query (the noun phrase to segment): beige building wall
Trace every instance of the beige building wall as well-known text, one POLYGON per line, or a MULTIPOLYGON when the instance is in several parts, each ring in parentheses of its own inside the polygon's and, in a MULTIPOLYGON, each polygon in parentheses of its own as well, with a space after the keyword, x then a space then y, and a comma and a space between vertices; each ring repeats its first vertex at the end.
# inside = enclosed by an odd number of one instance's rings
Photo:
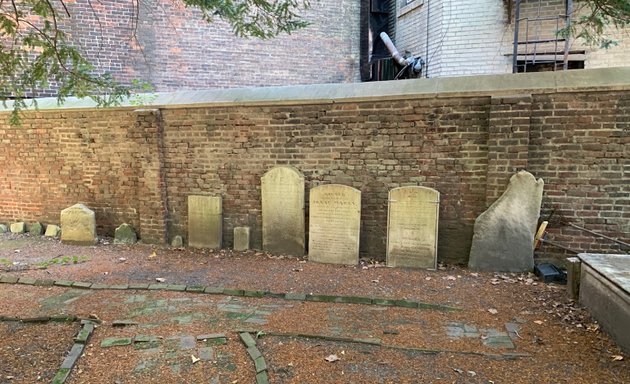
MULTIPOLYGON (((514 0, 510 8, 508 2, 500 0, 480 0, 473 2, 445 0, 393 0, 395 4, 395 15, 394 42, 401 52, 409 51, 413 56, 421 56, 427 63, 423 77, 436 77, 487 74, 508 73, 512 72, 512 59, 515 21, 514 12, 514 0), (427 29, 427 11, 429 25, 427 29)), ((520 11, 521 19, 519 41, 553 39, 558 27, 565 27, 564 18, 544 21, 533 21, 535 17, 561 15, 565 13, 564 0, 522 0, 520 11)), ((579 40, 570 41, 569 51, 585 51, 584 68, 593 68, 630 66, 630 27, 623 31, 610 30, 610 36, 620 44, 607 50, 596 47, 589 47, 579 40)), ((563 51, 565 42, 558 42, 557 46, 552 43, 538 43, 519 46, 519 53, 540 53, 563 51)), ((584 12, 579 2, 575 2, 574 19, 584 12)))

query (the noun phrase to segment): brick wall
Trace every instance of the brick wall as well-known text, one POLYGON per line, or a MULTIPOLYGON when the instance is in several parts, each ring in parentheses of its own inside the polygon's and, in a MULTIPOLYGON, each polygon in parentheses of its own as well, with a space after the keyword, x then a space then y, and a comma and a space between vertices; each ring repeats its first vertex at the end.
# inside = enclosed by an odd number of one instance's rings
MULTIPOLYGON (((139 2, 107 0, 99 1, 78 0, 66 2, 73 21, 64 23, 72 39, 100 73, 110 72, 122 83, 128 84, 134 79, 146 81, 154 86, 156 91, 304 84, 359 82, 359 37, 360 0, 321 0, 313 3, 311 9, 304 12, 304 18, 311 23, 306 29, 267 40, 235 37, 230 26, 218 18, 210 24, 202 20, 200 12, 193 8, 187 8, 179 1, 152 0, 139 2), (138 13, 134 8, 137 3, 140 8, 138 13)), ((54 89, 43 90, 40 95, 53 95, 54 89)))
POLYGON ((234 226, 251 225, 254 247, 261 246, 260 177, 274 165, 290 164, 304 172, 307 189, 326 183, 342 183, 362 190, 361 255, 383 259, 385 254, 388 190, 399 186, 423 185, 440 191, 439 260, 466 262, 475 218, 503 191, 512 173, 524 168, 546 181, 542 218, 552 213, 551 237, 579 250, 617 249, 582 235, 566 224, 572 222, 628 241, 630 210, 630 152, 630 88, 628 72, 582 71, 573 80, 562 74, 533 74, 483 78, 429 79, 349 85, 310 86, 276 89, 270 93, 276 100, 256 98, 257 90, 208 94, 209 104, 181 106, 172 104, 147 110, 128 108, 105 110, 55 109, 28 114, 23 127, 0 126, 0 222, 23 220, 58 223, 60 210, 81 201, 95 210, 100 235, 112 235, 115 227, 125 221, 137 228, 143 241, 162 242, 178 234, 187 237, 187 195, 194 194, 223 196, 225 245, 231 247, 234 226), (428 89, 449 89, 435 95, 428 89), (239 102, 221 99, 222 93, 239 102), (518 84, 529 84, 529 91, 518 84), (622 82, 609 83, 615 77, 622 82))

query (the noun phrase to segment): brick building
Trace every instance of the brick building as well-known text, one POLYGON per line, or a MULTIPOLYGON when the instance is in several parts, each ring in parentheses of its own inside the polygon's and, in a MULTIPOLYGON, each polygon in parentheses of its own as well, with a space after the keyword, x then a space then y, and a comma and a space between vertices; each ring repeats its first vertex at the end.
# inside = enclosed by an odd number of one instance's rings
MULTIPOLYGON (((157 91, 238 87, 250 87, 301 84, 357 82, 359 78, 359 38, 360 0, 320 0, 302 14, 310 22, 309 26, 290 35, 284 34, 269 40, 235 37, 231 26, 219 19, 207 24, 197 9, 185 7, 180 1, 150 0, 137 2, 126 0, 104 0, 97 2, 86 0, 66 1, 72 19, 64 24, 72 40, 101 73, 112 73, 120 82, 128 84, 134 79, 151 83, 157 91)), ((37 96, 50 96, 56 94, 54 89, 44 90, 37 96)))

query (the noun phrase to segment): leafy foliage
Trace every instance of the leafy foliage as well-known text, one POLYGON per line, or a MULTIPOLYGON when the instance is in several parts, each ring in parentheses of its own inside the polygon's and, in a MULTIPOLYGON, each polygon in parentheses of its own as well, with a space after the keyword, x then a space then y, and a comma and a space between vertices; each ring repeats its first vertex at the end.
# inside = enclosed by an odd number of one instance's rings
POLYGON ((570 26, 559 31, 559 34, 564 37, 572 36, 584 40, 587 44, 604 48, 608 48, 618 43, 606 36, 606 30, 611 27, 619 29, 630 26, 630 0, 581 0, 576 3, 576 10, 572 13, 579 15, 577 19, 573 20, 570 26))
MULTIPOLYGON (((110 74, 98 73, 96 69, 85 57, 69 35, 65 32, 71 20, 71 15, 64 0, 0 0, 0 100, 6 108, 8 99, 13 101, 12 124, 19 124, 19 112, 26 108, 28 99, 39 96, 38 91, 53 86, 57 89, 57 97, 60 104, 67 96, 90 97, 100 106, 116 105, 131 94, 131 87, 119 85, 110 74)), ((310 7, 307 0, 183 0, 184 5, 200 9, 205 20, 211 22, 216 18, 223 19, 232 25, 235 35, 246 37, 271 38, 283 32, 290 33, 307 25, 299 16, 298 11, 310 7)), ((139 0, 128 0, 132 9, 139 10, 139 0)), ((133 32, 130 28, 130 37, 133 32)))

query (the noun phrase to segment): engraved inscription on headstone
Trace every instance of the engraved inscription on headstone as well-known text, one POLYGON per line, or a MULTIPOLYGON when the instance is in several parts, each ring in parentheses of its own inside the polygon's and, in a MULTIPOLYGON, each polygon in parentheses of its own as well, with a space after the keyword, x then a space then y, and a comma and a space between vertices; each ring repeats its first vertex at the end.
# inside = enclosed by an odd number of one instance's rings
POLYGON ((279 254, 287 254, 297 256, 303 256, 305 252, 304 175, 294 167, 286 166, 278 166, 268 171, 261 179, 263 251, 279 254))
POLYGON ((204 196, 196 196, 192 195, 188 197, 188 245, 193 248, 203 248, 218 249, 222 247, 222 201, 221 197, 204 196))
POLYGON ((359 242, 361 207, 361 192, 354 188, 336 184, 317 186, 310 191, 309 212, 309 260, 317 262, 354 265, 358 263, 359 251, 359 242))
POLYGON ((409 267, 435 269, 437 261, 437 240, 439 205, 439 192, 431 188, 411 186, 392 189, 389 194, 387 249, 387 266, 394 267, 409 267))

